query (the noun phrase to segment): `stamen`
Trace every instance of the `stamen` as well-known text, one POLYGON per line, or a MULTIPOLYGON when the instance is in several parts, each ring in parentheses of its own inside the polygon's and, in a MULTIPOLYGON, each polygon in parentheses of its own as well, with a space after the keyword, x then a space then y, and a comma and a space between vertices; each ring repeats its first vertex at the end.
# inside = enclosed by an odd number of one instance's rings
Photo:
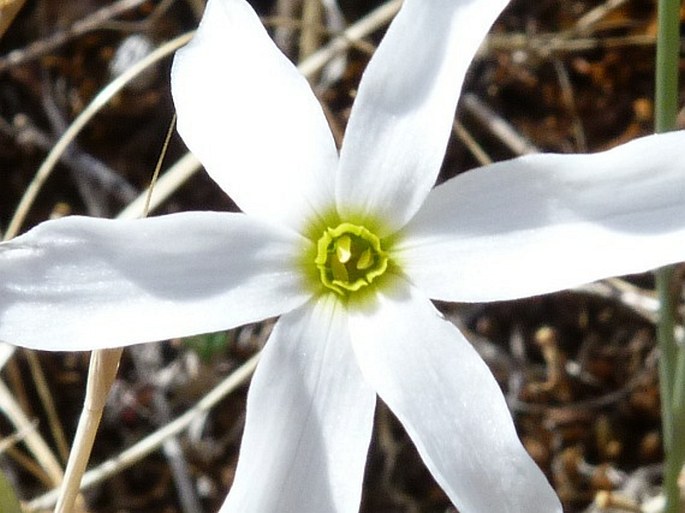
POLYGON ((349 282, 349 276, 346 268, 344 264, 337 260, 338 259, 333 258, 330 262, 331 268, 332 273, 335 281, 345 282, 349 282))
POLYGON ((352 256, 351 249, 352 242, 350 237, 347 235, 345 235, 336 240, 336 251, 337 257, 340 262, 344 264, 348 262, 352 256))
POLYGON ((373 263, 373 256, 370 249, 368 248, 364 250, 357 261, 356 268, 359 270, 365 270, 369 268, 373 263))
POLYGON ((319 270, 320 278, 323 285, 341 295, 348 295, 369 285, 386 271, 388 264, 388 256, 382 249, 380 239, 365 227, 348 223, 342 223, 336 227, 325 229, 317 245, 317 254, 314 262, 319 270))

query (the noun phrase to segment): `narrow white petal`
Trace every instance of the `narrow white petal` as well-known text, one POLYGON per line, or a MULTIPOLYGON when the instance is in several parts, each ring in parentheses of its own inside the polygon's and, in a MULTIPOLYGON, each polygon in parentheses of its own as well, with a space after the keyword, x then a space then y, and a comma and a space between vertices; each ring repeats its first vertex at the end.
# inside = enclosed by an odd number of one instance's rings
POLYGON ((176 54, 172 70, 172 91, 178 115, 178 129, 189 148, 199 159, 213 178, 245 212, 277 220, 299 229, 304 221, 323 210, 332 208, 334 175, 337 162, 337 150, 321 108, 307 82, 272 42, 252 8, 243 0, 210 0, 197 33, 191 43, 176 54))
POLYGON ((398 245, 397 258, 405 273, 432 298, 461 301, 481 301, 502 300, 551 292, 607 277, 646 271, 663 265, 685 260, 685 177, 682 155, 685 144, 685 131, 637 139, 606 152, 589 155, 534 155, 496 164, 460 175, 434 189, 417 215, 405 228, 405 237, 398 245))
POLYGON ((130 221, 72 217, 44 223, 23 235, 0 245, 0 340, 36 349, 53 350, 83 350, 119 346, 221 330, 277 315, 305 303, 309 297, 295 261, 308 242, 293 232, 274 228, 251 219, 243 214, 194 212, 130 221))
POLYGON ((428 300, 399 279, 396 288, 376 297, 375 302, 359 310, 350 312, 350 333, 362 373, 403 424, 433 476, 462 513, 496 512, 501 513, 561 513, 561 506, 546 478, 525 451, 518 438, 503 396, 488 368, 468 342, 453 325, 444 320, 428 300))
POLYGON ((466 71, 478 47, 492 24, 508 0, 406 0, 392 23, 363 76, 344 139, 336 185, 336 198, 339 211, 347 216, 375 216, 383 223, 387 235, 405 224, 417 210, 435 181, 443 158, 457 103, 466 71))
POLYGON ((283 316, 277 323, 263 353, 249 391, 246 423, 235 480, 220 513, 358 513, 363 473, 372 429, 375 394, 363 380, 350 347, 346 316, 341 305, 332 297, 324 297, 283 316))

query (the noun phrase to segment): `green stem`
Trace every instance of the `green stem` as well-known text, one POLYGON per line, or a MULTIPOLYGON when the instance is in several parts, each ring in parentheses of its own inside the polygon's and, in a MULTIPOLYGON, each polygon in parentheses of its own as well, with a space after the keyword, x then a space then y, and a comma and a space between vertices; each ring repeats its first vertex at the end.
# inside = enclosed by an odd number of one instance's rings
POLYGON ((660 351, 660 383, 663 443, 665 459, 664 478, 664 491, 666 498, 666 506, 663 513, 679 513, 680 494, 678 484, 678 477, 683 460, 681 455, 683 447, 682 437, 677 436, 683 421, 683 408, 676 408, 675 395, 679 396, 678 402, 682 402, 682 395, 675 387, 677 383, 681 383, 684 377, 680 362, 683 358, 683 351, 679 351, 674 336, 675 303, 671 286, 673 278, 673 267, 665 267, 656 271, 656 277, 657 289, 660 301, 660 314, 657 326, 657 334, 660 351))
MULTIPOLYGON (((685 462, 685 438, 682 433, 685 433, 685 349, 680 345, 678 352, 675 370, 675 377, 672 400, 673 408, 673 420, 674 429, 671 445, 673 468, 671 471, 675 474, 676 484, 681 470, 685 462)), ((678 496, 680 500, 680 490, 678 490, 678 496)), ((680 505, 682 510, 682 503, 680 505)))
POLYGON ((675 364, 677 357, 677 348, 674 337, 674 327, 673 304, 670 285, 673 274, 672 267, 664 267, 656 271, 656 284, 660 305, 660 313, 657 325, 657 335, 660 351, 660 390, 661 396, 664 449, 665 453, 670 453, 673 437, 672 406, 673 402, 672 398, 675 380, 675 364))
MULTIPOLYGON (((677 352, 677 358, 674 373, 674 381, 672 402, 674 410, 675 411, 685 412, 685 351, 681 346, 677 352)), ((680 437, 685 443, 685 437, 680 437)))
MULTIPOLYGON (((660 363, 660 386, 662 410, 663 442, 665 456, 664 487, 666 502, 664 513, 678 513, 680 509, 680 491, 678 485, 678 477, 685 458, 685 439, 677 434, 685 431, 685 400, 683 388, 685 384, 685 351, 677 346, 674 335, 676 303, 672 288, 674 271, 671 266, 656 271, 657 288, 661 306, 657 334, 661 354, 660 363)), ((680 0, 658 0, 658 23, 656 69, 655 114, 655 131, 659 133, 673 130, 676 126, 678 99, 679 53, 680 45, 680 0)))
POLYGON ((673 130, 676 126, 678 94, 678 76, 680 37, 679 31, 680 25, 680 0, 658 0, 658 24, 656 66, 655 117, 655 131, 659 133, 673 130))

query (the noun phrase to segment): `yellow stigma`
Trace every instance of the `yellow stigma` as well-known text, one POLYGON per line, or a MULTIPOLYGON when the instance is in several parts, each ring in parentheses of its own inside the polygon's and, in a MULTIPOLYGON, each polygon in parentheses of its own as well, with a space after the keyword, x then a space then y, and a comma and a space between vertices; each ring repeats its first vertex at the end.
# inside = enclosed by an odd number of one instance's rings
POLYGON ((387 254, 382 249, 380 239, 365 227, 348 223, 342 223, 334 228, 326 228, 317 243, 317 252, 315 263, 319 271, 321 281, 323 285, 341 295, 347 295, 351 292, 355 292, 370 284, 387 270, 388 264, 387 254))

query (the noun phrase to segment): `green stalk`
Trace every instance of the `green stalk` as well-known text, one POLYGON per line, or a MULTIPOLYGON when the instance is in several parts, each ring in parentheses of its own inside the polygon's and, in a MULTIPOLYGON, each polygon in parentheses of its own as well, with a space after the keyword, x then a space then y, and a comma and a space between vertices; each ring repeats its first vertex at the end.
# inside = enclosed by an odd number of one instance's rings
MULTIPOLYGON (((660 364, 660 384, 663 432, 663 442, 665 457, 664 482, 664 491, 666 498, 664 513, 680 513, 680 491, 678 485, 678 477, 685 458, 685 401, 683 389, 685 385, 685 352, 677 346, 674 334, 676 307, 676 300, 671 286, 674 272, 672 267, 666 267, 656 271, 656 283, 661 306, 657 330, 658 341, 661 353, 660 364)), ((655 131, 659 133, 673 130, 676 126, 678 102, 678 77, 680 38, 680 0, 658 0, 658 23, 656 69, 655 115, 655 131)))
POLYGON ((658 0, 658 24, 656 66, 655 119, 655 132, 660 133, 675 129, 678 106, 678 76, 680 37, 679 31, 680 15, 680 0, 658 0))
POLYGON ((677 487, 679 474, 685 463, 685 442, 684 438, 685 430, 685 349, 681 346, 678 352, 675 370, 675 378, 672 401, 673 407, 673 420, 674 430, 672 442, 671 457, 673 468, 669 470, 675 475, 677 494, 678 492, 678 506, 682 512, 683 503, 680 499, 680 490, 678 486, 677 487))
POLYGON ((671 285, 673 278, 673 267, 665 267, 656 271, 656 279, 658 295, 660 300, 660 313, 657 328, 657 336, 660 349, 660 384, 663 442, 665 460, 664 473, 664 491, 666 498, 664 513, 680 513, 680 494, 678 484, 678 476, 683 464, 683 437, 677 434, 682 431, 684 407, 676 408, 675 395, 679 396, 678 402, 682 403, 682 393, 676 388, 676 383, 682 383, 684 378, 683 373, 685 369, 675 363, 685 360, 683 352, 678 350, 674 335, 675 303, 671 285))

